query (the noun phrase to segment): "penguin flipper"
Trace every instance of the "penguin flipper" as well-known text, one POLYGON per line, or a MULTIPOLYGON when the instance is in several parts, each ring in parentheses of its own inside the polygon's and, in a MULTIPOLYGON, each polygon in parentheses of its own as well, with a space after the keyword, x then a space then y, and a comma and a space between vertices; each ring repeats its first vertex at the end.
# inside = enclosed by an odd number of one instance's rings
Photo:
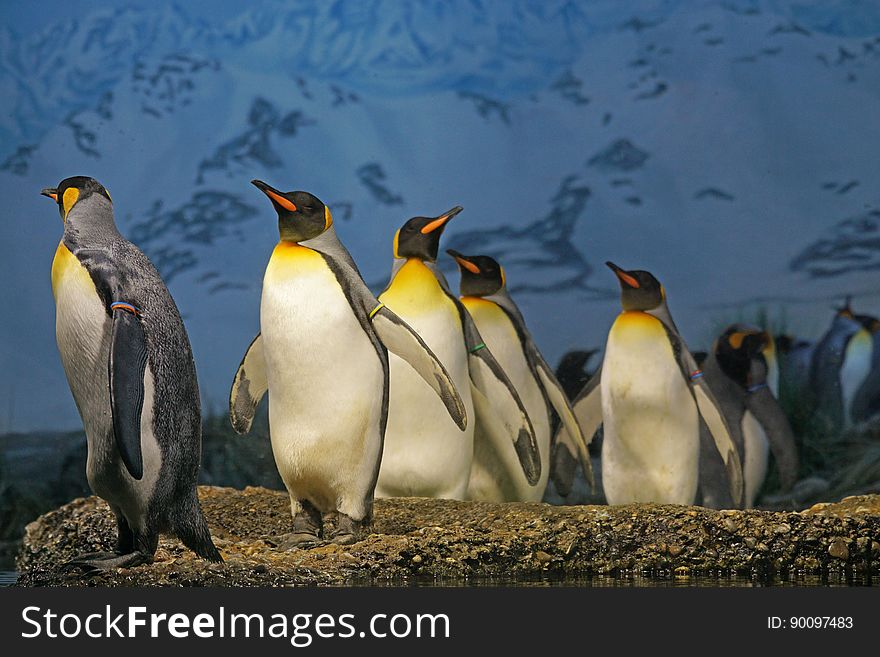
POLYGON ((715 397, 698 367, 694 358, 679 337, 677 348, 681 358, 680 364, 693 393, 699 414, 708 428, 715 445, 724 462, 729 482, 731 497, 738 509, 743 505, 744 484, 741 460, 724 415, 715 397))
POLYGON ((560 419, 564 430, 560 431, 558 435, 560 441, 570 451, 574 447, 578 456, 586 478, 591 488, 595 489, 594 475, 591 461, 587 447, 592 440, 593 435, 586 436, 583 432, 571 405, 561 385, 555 375, 541 357, 536 364, 540 381, 547 397, 560 419))
POLYGON ((780 483, 782 490, 789 490, 797 480, 799 468, 799 458, 795 438, 788 420, 769 388, 765 386, 748 394, 746 401, 746 406, 764 429, 780 475, 780 483))
POLYGON ((236 432, 243 435, 249 432, 256 413, 257 406, 268 389, 268 381, 261 333, 258 333, 250 345, 240 364, 235 376, 230 393, 229 410, 231 424, 236 432))
POLYGON ((521 398, 501 366, 484 343, 472 318, 463 305, 458 305, 468 352, 469 373, 472 384, 487 401, 482 410, 482 423, 487 426, 503 426, 506 434, 513 444, 528 483, 533 486, 539 481, 542 467, 536 436, 530 419, 521 398), (488 413, 494 417, 488 418, 488 413))
POLYGON ((141 417, 144 401, 144 379, 147 363, 147 347, 142 322, 134 312, 118 310, 113 312, 111 342, 108 367, 112 422, 115 442, 125 467, 133 478, 140 480, 143 476, 143 457, 141 449, 141 417))
POLYGON ((462 431, 466 428, 468 420, 464 404, 447 370, 418 334, 397 315, 383 305, 378 307, 371 319, 373 328, 379 339, 387 349, 407 362, 426 382, 438 395, 455 423, 462 431))
POLYGON ((595 491, 595 486, 591 460, 586 448, 603 421, 603 417, 600 382, 602 369, 601 364, 593 376, 571 403, 573 413, 585 439, 582 443, 584 452, 581 452, 581 443, 575 443, 564 424, 560 425, 554 438, 555 445, 550 476, 557 490, 562 496, 566 496, 571 489, 574 475, 573 463, 580 459, 582 466, 591 486, 595 491))

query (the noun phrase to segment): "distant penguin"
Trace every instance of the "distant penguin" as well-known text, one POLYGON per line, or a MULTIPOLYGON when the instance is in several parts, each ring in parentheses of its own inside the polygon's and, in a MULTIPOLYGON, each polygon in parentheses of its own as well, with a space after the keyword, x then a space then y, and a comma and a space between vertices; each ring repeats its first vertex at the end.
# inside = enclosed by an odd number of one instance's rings
POLYGON ((604 438, 601 457, 603 487, 609 505, 642 502, 692 504, 697 494, 700 445, 700 417, 706 423, 723 461, 732 500, 739 505, 742 497, 742 472, 740 460, 725 420, 695 361, 678 332, 667 307, 665 291, 657 279, 647 271, 627 271, 608 261, 620 284, 623 312, 617 317, 608 335, 602 366, 575 401, 573 407, 585 436, 591 436, 600 424, 604 422, 604 438))
POLYGON ((449 288, 445 278, 436 266, 440 237, 447 223, 462 210, 456 207, 436 217, 415 217, 408 220, 395 234, 393 242, 394 259, 390 283, 378 298, 414 328, 448 369, 461 394, 470 417, 477 416, 462 433, 445 417, 425 386, 394 358, 390 361, 391 382, 388 426, 384 454, 377 487, 378 497, 415 496, 462 499, 467 496, 474 451, 474 426, 485 426, 512 444, 526 478, 531 485, 538 483, 541 472, 540 454, 526 410, 515 389, 485 343, 469 313, 449 288))
POLYGON ((854 423, 862 422, 880 413, 880 319, 870 315, 855 315, 856 318, 871 335, 873 343, 870 371, 854 395, 850 409, 851 418, 854 423))
POLYGON ((855 317, 850 306, 851 299, 847 298, 846 304, 836 312, 832 325, 815 346, 811 360, 809 379, 814 405, 814 419, 822 425, 825 431, 835 431, 852 425, 852 403, 856 393, 870 371, 873 347, 873 337, 855 317))
POLYGON ((118 533, 115 551, 82 554, 66 565, 90 571, 134 566, 153 561, 160 532, 174 532, 187 547, 210 561, 223 561, 212 541, 197 497, 196 488, 201 452, 201 423, 199 391, 191 349, 180 314, 158 272, 144 254, 117 231, 110 194, 99 182, 87 176, 67 177, 55 188, 42 189, 42 194, 56 201, 65 227, 52 264, 52 285, 56 308, 56 337, 64 369, 84 426, 88 446, 87 479, 93 491, 108 502, 117 520, 118 533))
POLYGON ((278 216, 280 239, 267 265, 263 283, 260 317, 261 331, 250 346, 235 376, 230 399, 230 418, 237 433, 249 431, 258 402, 268 389, 270 436, 277 467, 290 495, 294 530, 281 539, 283 548, 312 545, 324 538, 343 545, 359 540, 371 518, 374 491, 382 456, 389 401, 388 350, 402 359, 400 367, 412 368, 429 401, 435 402, 457 433, 467 426, 466 409, 447 371, 421 339, 405 322, 371 294, 347 250, 337 238, 329 208, 320 199, 304 191, 282 192, 257 179, 252 183, 269 198, 278 216))
MULTIPOLYGON (((798 469, 797 445, 789 423, 770 388, 767 364, 765 358, 767 342, 773 342, 769 335, 757 328, 741 324, 735 324, 728 327, 715 341, 710 352, 701 365, 705 380, 709 385, 723 413, 743 466, 744 496, 744 508, 752 508, 766 477, 769 451, 772 449, 779 471, 782 490, 789 490, 797 479, 798 469)), ((702 505, 714 508, 730 508, 734 506, 726 479, 724 466, 708 436, 704 436, 701 444, 700 486, 702 494, 702 505)))
POLYGON ((587 350, 572 350, 565 353, 560 359, 555 370, 556 377, 566 394, 569 400, 574 399, 592 377, 593 372, 586 368, 592 358, 599 350, 594 348, 587 350))
MULTIPOLYGON (((538 349, 526 325, 520 310, 507 291, 505 273, 502 266, 488 255, 467 256, 452 250, 447 250, 459 266, 461 274, 460 289, 461 301, 472 317, 483 338, 512 382, 525 406, 534 429, 542 463, 549 463, 551 448, 551 416, 554 412, 562 418, 566 429, 564 444, 559 447, 569 450, 572 460, 580 460, 588 480, 592 482, 592 470, 585 442, 564 390, 538 349)), ((474 443, 474 456, 467 498, 484 501, 540 501, 543 497, 549 475, 549 468, 543 468, 537 485, 530 485, 523 473, 512 445, 504 436, 495 436, 478 422, 475 428, 474 443)))
POLYGON ((779 370, 779 392, 777 396, 787 409, 789 405, 805 404, 809 393, 809 380, 810 366, 814 344, 804 339, 799 339, 789 335, 778 335, 775 340, 776 351, 779 370))

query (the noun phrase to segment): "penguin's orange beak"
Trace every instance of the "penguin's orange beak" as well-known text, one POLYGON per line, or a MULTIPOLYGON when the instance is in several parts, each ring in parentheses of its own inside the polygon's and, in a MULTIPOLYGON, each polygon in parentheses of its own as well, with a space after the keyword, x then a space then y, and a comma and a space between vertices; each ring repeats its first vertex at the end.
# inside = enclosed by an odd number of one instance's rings
POLYGON ((629 287, 635 289, 641 288, 637 279, 615 264, 609 261, 606 261, 606 265, 613 271, 620 281, 629 287))
POLYGON ((43 188, 40 193, 45 196, 50 198, 57 203, 58 201, 58 192, 56 188, 43 188))
POLYGON ((446 212, 422 227, 420 232, 423 234, 429 234, 442 227, 450 220, 464 209, 460 206, 455 206, 455 207, 446 212))
POLYGON ((463 255, 458 252, 451 249, 447 249, 447 253, 454 258, 458 265, 464 269, 478 276, 481 272, 478 266, 469 260, 463 255))
POLYGON ((291 212, 297 212, 297 206, 283 195, 283 193, 260 180, 255 179, 250 182, 259 189, 277 205, 282 208, 291 212))

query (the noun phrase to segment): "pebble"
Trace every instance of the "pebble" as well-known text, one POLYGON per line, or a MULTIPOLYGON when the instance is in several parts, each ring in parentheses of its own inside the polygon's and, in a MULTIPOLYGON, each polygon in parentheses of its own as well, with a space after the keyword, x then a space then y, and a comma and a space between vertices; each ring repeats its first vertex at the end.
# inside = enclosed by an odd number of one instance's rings
POLYGON ((836 538, 830 543, 828 550, 829 555, 838 559, 845 560, 849 557, 849 551, 847 541, 842 538, 836 538))
POLYGON ((553 557, 545 551, 537 550, 534 555, 537 561, 541 563, 546 563, 552 561, 553 557))
POLYGON ((421 564, 423 560, 421 556, 417 554, 413 556, 411 560, 413 564, 421 564))
POLYGON ((791 526, 786 523, 781 523, 773 527, 773 532, 777 534, 788 534, 791 530, 791 526))
POLYGON ((667 547, 667 551, 671 557, 675 557, 679 556, 683 552, 683 547, 679 545, 675 544, 671 544, 667 547))

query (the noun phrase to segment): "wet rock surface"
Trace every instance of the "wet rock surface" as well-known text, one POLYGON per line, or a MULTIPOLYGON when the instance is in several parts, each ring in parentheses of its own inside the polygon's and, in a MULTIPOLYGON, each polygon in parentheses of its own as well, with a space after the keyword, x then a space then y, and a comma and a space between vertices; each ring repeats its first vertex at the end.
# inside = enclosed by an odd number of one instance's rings
POLYGON ((174 538, 162 538, 153 564, 90 576, 61 572, 61 565, 79 553, 112 549, 116 526, 107 504, 95 497, 77 499, 29 524, 17 563, 21 576, 18 586, 58 585, 62 586, 149 585, 172 586, 265 586, 491 582, 572 581, 591 576, 639 574, 654 577, 706 576, 719 578, 747 575, 768 582, 806 575, 870 578, 880 575, 880 495, 849 497, 838 504, 819 504, 803 512, 715 511, 698 507, 664 505, 598 506, 555 506, 531 503, 497 504, 412 498, 376 501, 373 533, 351 546, 324 545, 308 549, 280 550, 280 537, 292 528, 287 494, 260 488, 237 489, 201 486, 200 497, 216 543, 226 562, 214 565, 198 558, 174 538))

